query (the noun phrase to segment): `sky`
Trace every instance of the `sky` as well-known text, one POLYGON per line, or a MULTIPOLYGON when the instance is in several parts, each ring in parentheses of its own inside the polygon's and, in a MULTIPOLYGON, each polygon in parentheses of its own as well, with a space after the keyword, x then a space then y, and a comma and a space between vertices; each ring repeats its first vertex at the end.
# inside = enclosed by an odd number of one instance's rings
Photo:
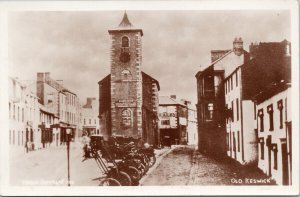
MULTIPOLYGON (((196 104, 197 98, 197 87, 195 74, 200 70, 200 66, 204 66, 210 63, 210 51, 218 49, 231 49, 234 37, 241 37, 244 42, 244 50, 249 51, 250 42, 278 42, 286 39, 290 41, 291 37, 290 22, 290 11, 279 10, 241 11, 174 11, 139 11, 127 10, 129 20, 134 26, 143 30, 142 44, 143 50, 142 70, 160 82, 160 96, 175 95, 179 98, 189 100, 196 104)), ((87 97, 99 97, 98 82, 110 73, 110 46, 111 42, 108 30, 117 27, 123 18, 124 10, 119 11, 77 11, 57 12, 53 11, 13 12, 9 14, 8 29, 9 75, 24 80, 36 80, 36 72, 50 72, 50 76, 54 79, 63 81, 65 87, 75 92, 83 104, 87 97)))

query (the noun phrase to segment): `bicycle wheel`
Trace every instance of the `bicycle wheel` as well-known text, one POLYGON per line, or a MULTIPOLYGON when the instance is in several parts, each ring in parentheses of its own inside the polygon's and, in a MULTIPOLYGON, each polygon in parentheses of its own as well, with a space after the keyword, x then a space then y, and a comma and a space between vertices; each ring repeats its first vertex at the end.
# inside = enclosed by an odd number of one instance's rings
POLYGON ((99 186, 121 186, 121 183, 117 180, 113 178, 106 178, 102 180, 101 180, 99 184, 99 186))
POLYGON ((146 171, 146 169, 145 165, 141 164, 140 166, 141 174, 144 175, 145 175, 146 171))
POLYGON ((141 175, 140 171, 136 168, 132 166, 128 166, 125 171, 131 178, 132 182, 137 181, 141 178, 141 175))
POLYGON ((156 163, 156 159, 155 155, 149 156, 151 155, 148 156, 149 160, 149 167, 151 167, 156 163))
POLYGON ((132 185, 132 181, 129 175, 123 171, 119 171, 119 172, 116 176, 118 177, 113 177, 116 179, 120 182, 122 186, 130 186, 132 185))

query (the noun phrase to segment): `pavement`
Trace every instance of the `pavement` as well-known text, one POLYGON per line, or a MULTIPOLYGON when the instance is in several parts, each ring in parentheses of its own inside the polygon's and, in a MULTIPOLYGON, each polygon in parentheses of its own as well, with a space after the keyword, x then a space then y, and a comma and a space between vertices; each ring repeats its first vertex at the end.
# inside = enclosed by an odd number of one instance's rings
MULTIPOLYGON (((65 187, 68 183, 67 153, 67 149, 66 145, 56 147, 51 147, 25 153, 22 149, 13 147, 10 151, 10 181, 11 185, 16 185, 20 186, 25 185, 29 186, 32 185, 55 186, 59 185, 65 187)), ((79 142, 70 142, 70 181, 71 185, 93 185, 97 186, 99 182, 96 178, 103 176, 93 159, 83 160, 82 144, 79 142)))
MULTIPOLYGON (((67 148, 65 144, 61 146, 55 146, 33 151, 27 153, 23 147, 10 147, 10 183, 14 186, 34 186, 38 185, 45 186, 65 186, 68 184, 67 161, 67 148)), ((84 160, 83 155, 82 144, 80 141, 70 142, 70 182, 71 186, 98 186, 100 179, 104 177, 104 175, 99 168, 93 158, 84 160)), ((168 148, 164 148, 160 149, 156 149, 154 153, 158 156, 157 161, 163 154, 172 149, 168 148)), ((151 172, 152 168, 147 172, 151 172)))

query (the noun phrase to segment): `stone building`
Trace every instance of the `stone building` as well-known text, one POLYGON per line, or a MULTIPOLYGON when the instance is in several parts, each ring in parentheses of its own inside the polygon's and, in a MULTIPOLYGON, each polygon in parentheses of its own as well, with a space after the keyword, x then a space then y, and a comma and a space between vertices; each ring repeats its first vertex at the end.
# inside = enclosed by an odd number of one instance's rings
POLYGON ((216 155, 218 157, 222 157, 226 156, 226 129, 226 115, 228 112, 225 108, 225 102, 224 79, 237 67, 249 60, 248 52, 243 49, 243 43, 241 39, 234 39, 232 49, 222 50, 211 50, 211 64, 203 68, 196 74, 197 84, 197 98, 198 96, 197 110, 199 142, 199 150, 204 153, 216 155))
POLYGON ((142 39, 143 33, 142 29, 136 28, 130 23, 126 13, 118 27, 108 31, 111 37, 111 73, 99 82, 99 108, 100 128, 101 132, 106 138, 112 135, 123 135, 137 138, 141 137, 146 143, 155 144, 158 142, 158 127, 157 123, 158 97, 159 85, 158 81, 153 78, 142 71, 142 39))
POLYGON ((98 99, 97 101, 96 98, 87 98, 86 104, 82 106, 82 114, 83 126, 82 124, 83 130, 83 134, 85 134, 89 136, 93 134, 100 134, 100 127, 98 115, 99 105, 98 99))
MULTIPOLYGON (((53 131, 55 130, 58 137, 61 144, 66 142, 66 129, 69 128, 72 130, 72 134, 73 138, 77 138, 78 126, 78 106, 79 100, 76 94, 63 86, 62 82, 54 80, 50 77, 50 73, 46 72, 47 73, 37 73, 37 82, 36 80, 37 95, 39 99, 39 103, 47 108, 51 111, 53 111, 54 115, 59 118, 59 123, 51 125, 51 134, 48 136, 53 136, 53 131)), ((43 124, 41 122, 41 129, 43 124)))

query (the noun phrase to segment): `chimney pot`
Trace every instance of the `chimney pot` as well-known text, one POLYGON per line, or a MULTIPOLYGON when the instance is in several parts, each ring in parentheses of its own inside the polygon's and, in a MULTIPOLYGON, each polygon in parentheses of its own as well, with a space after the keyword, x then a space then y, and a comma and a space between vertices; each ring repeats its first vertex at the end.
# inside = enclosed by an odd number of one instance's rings
POLYGON ((172 95, 170 96, 172 99, 176 99, 176 95, 172 95))

